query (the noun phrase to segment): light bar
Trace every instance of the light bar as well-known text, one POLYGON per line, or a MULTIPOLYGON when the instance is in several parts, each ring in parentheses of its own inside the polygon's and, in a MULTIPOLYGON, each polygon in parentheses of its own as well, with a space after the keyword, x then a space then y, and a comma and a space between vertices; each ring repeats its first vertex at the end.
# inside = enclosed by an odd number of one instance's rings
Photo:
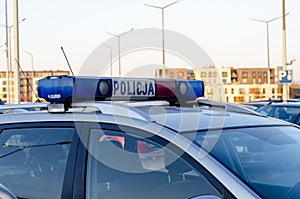
POLYGON ((74 78, 73 78, 69 76, 50 76, 42 79, 38 81, 38 96, 45 99, 46 101, 51 102, 63 102, 72 99, 74 86, 74 78))
POLYGON ((84 77, 62 76, 49 76, 38 81, 38 93, 39 97, 43 98, 47 101, 53 103, 67 103, 71 101, 101 101, 105 100, 126 101, 155 100, 165 100, 170 102, 174 102, 184 100, 194 100, 198 97, 202 97, 204 94, 204 85, 202 81, 192 80, 182 80, 160 79, 125 78, 108 78, 84 77))

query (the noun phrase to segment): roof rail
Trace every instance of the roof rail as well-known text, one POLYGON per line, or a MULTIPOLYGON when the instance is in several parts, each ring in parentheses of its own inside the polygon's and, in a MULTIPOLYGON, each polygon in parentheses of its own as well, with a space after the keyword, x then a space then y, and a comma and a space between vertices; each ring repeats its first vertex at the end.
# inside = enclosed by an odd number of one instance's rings
POLYGON ((0 110, 5 110, 9 108, 12 109, 28 108, 43 108, 48 106, 46 105, 50 103, 46 102, 42 102, 40 103, 32 103, 16 104, 5 104, 0 106, 0 110))
POLYGON ((262 115, 254 111, 236 104, 224 102, 220 102, 213 100, 203 98, 199 98, 195 101, 197 102, 199 106, 208 106, 214 108, 219 108, 223 109, 227 111, 240 113, 244 114, 257 115, 261 116, 262 115))
POLYGON ((155 106, 168 106, 171 104, 167 101, 140 101, 136 102, 129 102, 125 103, 126 105, 134 107, 140 107, 155 106))
POLYGON ((122 116, 139 119, 146 121, 151 121, 151 118, 144 112, 132 106, 129 106, 125 104, 118 102, 114 102, 104 101, 102 102, 80 102, 72 103, 71 105, 71 109, 76 108, 80 108, 91 107, 96 109, 103 114, 107 114, 114 115, 122 116))
MULTIPOLYGON (((116 102, 110 102, 107 101, 103 102, 81 102, 71 103, 70 108, 69 110, 75 112, 85 112, 89 111, 92 112, 98 111, 104 114, 108 114, 122 116, 139 119, 146 121, 150 121, 151 120, 149 116, 144 112, 139 109, 134 107, 135 106, 128 106, 128 105, 116 102)), ((19 110, 24 109, 24 111, 28 110, 30 112, 32 111, 29 109, 39 109, 47 110, 48 106, 51 103, 46 102, 44 103, 37 103, 15 104, 9 104, 1 105, 0 108, 0 113, 22 113, 20 112, 15 112, 10 110, 19 110)))

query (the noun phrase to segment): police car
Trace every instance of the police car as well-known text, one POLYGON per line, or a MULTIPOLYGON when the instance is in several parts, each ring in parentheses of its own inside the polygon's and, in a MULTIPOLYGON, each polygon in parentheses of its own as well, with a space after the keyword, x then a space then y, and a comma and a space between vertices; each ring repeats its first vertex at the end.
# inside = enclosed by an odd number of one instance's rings
MULTIPOLYGON (((39 97, 44 98, 49 103, 31 104, 40 110, 0 115, 0 182, 19 198, 131 198, 179 198, 207 199, 228 198, 283 198, 290 199, 299 197, 300 187, 300 129, 292 124, 265 117, 253 111, 229 104, 205 102, 196 99, 203 96, 204 88, 202 81, 154 79, 100 78, 62 76, 52 76, 40 80, 38 87, 39 97)), ((16 107, 28 106, 24 104, 16 107)))

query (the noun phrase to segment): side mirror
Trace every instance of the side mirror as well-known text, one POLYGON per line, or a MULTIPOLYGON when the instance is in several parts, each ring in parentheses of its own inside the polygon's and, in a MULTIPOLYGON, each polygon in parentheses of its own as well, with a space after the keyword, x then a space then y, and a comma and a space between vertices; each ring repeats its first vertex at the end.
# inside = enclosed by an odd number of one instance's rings
POLYGON ((195 196, 188 199, 222 199, 220 197, 213 195, 202 195, 200 196, 195 196))
POLYGON ((3 199, 17 199, 17 198, 10 190, 0 183, 0 198, 3 199))

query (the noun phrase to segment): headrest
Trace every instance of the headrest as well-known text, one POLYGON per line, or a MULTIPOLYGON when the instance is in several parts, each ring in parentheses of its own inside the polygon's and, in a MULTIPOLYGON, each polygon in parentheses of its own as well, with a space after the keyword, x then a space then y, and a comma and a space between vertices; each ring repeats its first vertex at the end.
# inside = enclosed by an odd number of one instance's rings
POLYGON ((122 171, 124 172, 137 173, 141 172, 142 166, 138 153, 130 152, 123 149, 121 143, 117 141, 113 140, 106 140, 99 142, 97 145, 97 151, 96 158, 103 164, 107 166, 116 170, 122 171))

